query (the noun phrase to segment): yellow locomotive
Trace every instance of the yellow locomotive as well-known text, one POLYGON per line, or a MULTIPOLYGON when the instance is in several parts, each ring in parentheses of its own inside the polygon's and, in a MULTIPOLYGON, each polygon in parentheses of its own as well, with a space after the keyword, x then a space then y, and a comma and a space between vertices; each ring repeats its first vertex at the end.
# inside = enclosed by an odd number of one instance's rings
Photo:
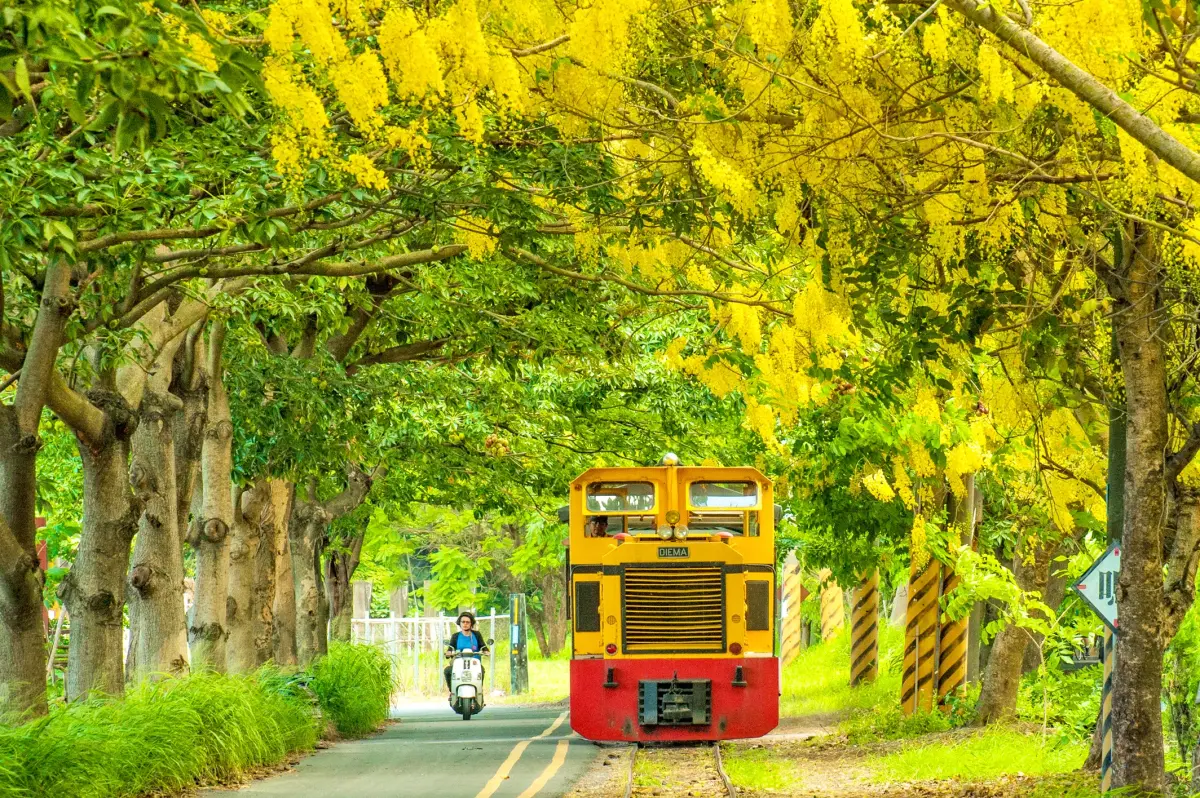
POLYGON ((568 605, 574 632, 571 668, 571 726, 583 737, 594 740, 711 740, 764 735, 778 723, 779 665, 775 645, 774 507, 771 482, 754 468, 684 467, 670 454, 660 466, 639 468, 594 468, 573 480, 564 520, 569 520, 568 605))

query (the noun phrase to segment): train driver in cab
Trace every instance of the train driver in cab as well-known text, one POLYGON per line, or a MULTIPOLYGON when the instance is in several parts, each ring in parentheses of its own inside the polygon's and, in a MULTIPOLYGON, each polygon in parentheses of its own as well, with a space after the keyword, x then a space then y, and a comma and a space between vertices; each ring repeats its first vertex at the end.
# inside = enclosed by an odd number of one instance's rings
POLYGON ((585 538, 608 537, 608 517, 602 516, 594 516, 589 519, 585 532, 585 538))

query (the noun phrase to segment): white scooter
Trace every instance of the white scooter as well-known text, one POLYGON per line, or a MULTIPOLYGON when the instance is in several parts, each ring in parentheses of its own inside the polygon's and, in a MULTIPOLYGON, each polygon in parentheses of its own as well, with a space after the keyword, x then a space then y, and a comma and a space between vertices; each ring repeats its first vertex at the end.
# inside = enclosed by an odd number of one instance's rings
MULTIPOLYGON (((452 659, 450 704, 455 711, 462 716, 463 720, 468 720, 484 708, 483 668, 480 653, 468 651, 452 651, 447 640, 447 657, 452 659)), ((488 638, 486 645, 490 647, 494 641, 488 638)))

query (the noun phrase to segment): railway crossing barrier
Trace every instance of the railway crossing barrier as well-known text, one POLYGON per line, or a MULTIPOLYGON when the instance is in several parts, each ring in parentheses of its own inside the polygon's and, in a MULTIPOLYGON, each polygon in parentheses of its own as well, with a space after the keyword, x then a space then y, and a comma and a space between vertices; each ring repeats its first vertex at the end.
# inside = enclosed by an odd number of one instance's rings
POLYGON ((859 585, 853 590, 853 601, 851 631, 851 686, 874 682, 878 672, 879 573, 877 568, 861 575, 859 585))

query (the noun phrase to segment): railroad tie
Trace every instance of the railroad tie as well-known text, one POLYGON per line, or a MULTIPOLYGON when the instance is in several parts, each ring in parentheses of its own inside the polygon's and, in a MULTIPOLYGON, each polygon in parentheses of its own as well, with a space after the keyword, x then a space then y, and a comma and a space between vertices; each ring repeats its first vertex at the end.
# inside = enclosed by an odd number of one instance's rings
POLYGON ((828 640, 835 636, 845 625, 845 618, 844 595, 842 589, 832 580, 830 568, 820 570, 818 576, 821 586, 820 596, 821 610, 821 632, 822 640, 828 640))
MULTIPOLYGON (((936 674, 938 702, 940 706, 946 706, 949 698, 962 692, 966 684, 968 617, 952 621, 940 616, 938 625, 936 674)), ((951 566, 941 565, 940 597, 946 596, 959 585, 959 579, 951 566)), ((935 604, 935 612, 941 616, 939 604, 935 604)))
POLYGON ((910 570, 909 594, 906 615, 905 646, 901 687, 901 705, 905 714, 911 715, 919 710, 928 711, 932 709, 934 687, 935 651, 937 619, 937 599, 940 570, 939 563, 931 562, 918 572, 915 568, 910 570))
POLYGON ((803 590, 801 570, 795 554, 790 553, 784 564, 783 593, 784 612, 781 645, 781 660, 785 666, 797 657, 801 649, 801 635, 803 590))
POLYGON ((879 573, 876 568, 861 575, 859 583, 853 593, 853 605, 851 631, 851 686, 874 682, 878 672, 878 643, 879 573))

